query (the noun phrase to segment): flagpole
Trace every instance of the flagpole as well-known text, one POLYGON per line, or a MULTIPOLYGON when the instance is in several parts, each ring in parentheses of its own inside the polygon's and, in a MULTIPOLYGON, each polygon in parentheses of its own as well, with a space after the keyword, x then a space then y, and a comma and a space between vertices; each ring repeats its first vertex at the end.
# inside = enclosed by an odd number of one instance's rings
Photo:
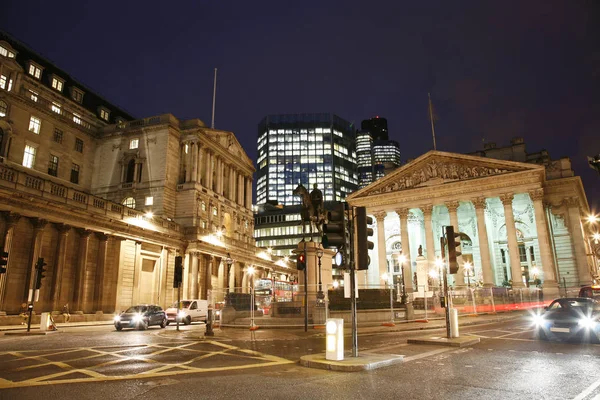
POLYGON ((431 125, 432 135, 433 141, 433 145, 435 151, 436 149, 436 141, 434 125, 433 114, 431 98, 430 93, 428 93, 429 110, 429 114, 431 125))
POLYGON ((217 68, 215 68, 214 71, 214 77, 213 96, 212 113, 211 128, 214 129, 215 110, 216 94, 217 74, 217 68))

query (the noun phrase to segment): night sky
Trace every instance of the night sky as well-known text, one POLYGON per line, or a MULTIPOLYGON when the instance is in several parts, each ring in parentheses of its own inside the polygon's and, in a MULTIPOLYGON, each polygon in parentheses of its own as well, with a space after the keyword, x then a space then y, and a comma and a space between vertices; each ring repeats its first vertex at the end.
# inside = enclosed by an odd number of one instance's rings
POLYGON ((233 131, 252 160, 256 158, 257 124, 267 113, 333 112, 359 126, 361 120, 378 115, 388 118, 390 138, 400 142, 403 162, 433 148, 427 112, 427 95, 430 91, 438 119, 436 127, 438 151, 470 152, 481 149, 484 141, 508 146, 511 137, 524 136, 529 153, 547 149, 553 158, 570 156, 576 173, 582 177, 592 209, 600 212, 600 176, 587 166, 586 156, 600 154, 600 2, 591 0, 449 1, 283 1, 101 1, 6 1, 0 8, 0 27, 17 38, 95 91, 139 118, 170 112, 180 119, 199 118, 210 126, 214 67, 219 68, 215 128, 233 131))

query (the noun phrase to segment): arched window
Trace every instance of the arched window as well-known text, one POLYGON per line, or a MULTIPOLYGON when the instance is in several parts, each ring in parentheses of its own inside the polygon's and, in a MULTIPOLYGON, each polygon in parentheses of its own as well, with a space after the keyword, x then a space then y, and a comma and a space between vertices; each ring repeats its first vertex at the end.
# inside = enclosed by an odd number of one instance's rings
POLYGON ((131 159, 128 163, 127 166, 126 177, 125 182, 128 183, 132 182, 134 181, 135 165, 135 160, 131 159))
POLYGON ((8 105, 7 103, 1 100, 0 101, 0 117, 4 117, 7 115, 8 105))
POLYGON ((134 198, 132 197, 128 197, 123 201, 123 205, 124 205, 130 208, 134 208, 135 210, 136 203, 134 198))

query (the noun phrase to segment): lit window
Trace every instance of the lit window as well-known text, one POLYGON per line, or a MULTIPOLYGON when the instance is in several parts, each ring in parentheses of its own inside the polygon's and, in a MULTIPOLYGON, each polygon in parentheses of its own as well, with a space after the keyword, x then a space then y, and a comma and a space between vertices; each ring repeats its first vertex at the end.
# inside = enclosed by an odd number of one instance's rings
POLYGON ((27 167, 28 168, 33 168, 35 162, 36 148, 28 145, 26 145, 25 148, 23 160, 23 166, 27 167))
POLYGON ((7 114, 8 104, 5 102, 1 100, 0 101, 0 117, 5 117, 7 114))
POLYGON ((58 172, 58 164, 59 160, 57 156, 51 155, 50 156, 48 168, 48 174, 56 177, 58 172))
POLYGON ((2 89, 6 89, 7 83, 7 77, 4 75, 0 75, 0 88, 2 89))
POLYGON ((80 166, 76 164, 73 163, 72 166, 70 181, 73 183, 78 184, 79 182, 79 178, 80 166))
POLYGON ((75 150, 78 152, 83 153, 83 151, 84 143, 82 139, 76 138, 75 145, 75 150))
POLYGON ((145 205, 148 206, 152 206, 153 204, 153 196, 147 196, 145 199, 145 205))
POLYGON ((202 211, 206 211, 206 204, 203 200, 201 204, 201 209, 202 211))
POLYGON ((213 215, 216 216, 217 216, 217 207, 214 207, 213 205, 213 215))
POLYGON ((137 149, 139 145, 139 139, 132 139, 130 142, 129 149, 137 149))
POLYGON ((131 208, 135 208, 136 203, 134 198, 133 197, 129 197, 125 199, 122 204, 126 206, 127 207, 131 208))
POLYGON ((109 113, 106 109, 102 109, 101 107, 100 112, 100 118, 106 121, 110 120, 109 119, 109 113))
POLYGON ((0 46, 0 55, 10 58, 15 58, 15 53, 9 50, 3 46, 0 46))
POLYGON ((58 91, 62 92, 63 86, 63 81, 55 77, 53 77, 52 80, 52 88, 56 89, 58 91))
POLYGON ((41 69, 41 68, 36 65, 32 63, 30 63, 28 71, 29 75, 30 75, 36 78, 36 79, 40 79, 42 70, 41 69))
POLYGON ((82 124, 81 115, 77 114, 78 113, 73 113, 73 121, 78 124, 82 124))
POLYGON ((75 88, 72 88, 72 96, 73 100, 79 103, 82 103, 83 98, 84 94, 83 92, 75 88))
POLYGON ((40 133, 41 124, 41 120, 39 118, 32 116, 31 115, 29 126, 29 131, 38 134, 40 133))
POLYGON ((53 138, 54 142, 62 144, 63 138, 63 131, 57 128, 55 128, 53 138))
POLYGON ((52 111, 58 114, 61 114, 61 105, 56 103, 57 102, 53 102, 51 107, 52 111))
POLYGON ((29 90, 31 100, 34 100, 32 101, 37 102, 38 100, 38 95, 39 95, 38 93, 31 90, 29 90))

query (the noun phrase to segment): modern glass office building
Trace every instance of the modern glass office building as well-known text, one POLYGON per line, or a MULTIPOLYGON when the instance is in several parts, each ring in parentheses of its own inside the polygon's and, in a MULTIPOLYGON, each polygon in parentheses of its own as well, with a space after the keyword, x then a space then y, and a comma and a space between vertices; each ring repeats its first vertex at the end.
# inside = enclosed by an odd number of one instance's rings
POLYGON ((294 189, 301 184, 311 191, 315 183, 322 192, 324 201, 340 201, 357 189, 358 177, 356 167, 355 131, 351 123, 331 113, 268 115, 258 125, 258 148, 256 194, 256 204, 263 204, 270 201, 286 206, 301 204, 301 199, 292 195, 294 189))
POLYGON ((401 165, 400 151, 398 142, 391 140, 376 140, 373 145, 373 152, 374 172, 375 180, 376 180, 386 175, 401 165))
POLYGON ((370 132, 366 130, 359 130, 356 136, 357 171, 358 173, 358 184, 359 188, 362 188, 373 182, 374 173, 373 152, 373 140, 370 132))

